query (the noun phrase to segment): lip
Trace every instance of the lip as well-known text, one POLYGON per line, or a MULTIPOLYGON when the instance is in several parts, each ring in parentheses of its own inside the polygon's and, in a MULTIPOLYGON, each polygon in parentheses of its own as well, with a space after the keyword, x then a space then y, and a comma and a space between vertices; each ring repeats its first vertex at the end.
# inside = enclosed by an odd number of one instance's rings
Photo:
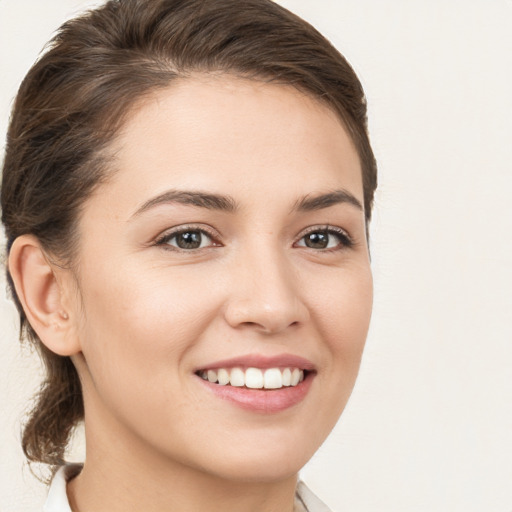
POLYGON ((315 366, 311 361, 291 354, 283 354, 271 357, 252 354, 213 362, 197 368, 195 375, 198 381, 205 389, 216 397, 229 402, 239 408, 259 414, 274 414, 288 409, 298 404, 304 400, 316 375, 315 366), (197 373, 207 369, 230 368, 235 367, 245 369, 251 367, 263 369, 274 368, 284 368, 289 367, 302 369, 307 371, 304 380, 295 386, 269 390, 259 389, 251 389, 243 387, 234 387, 227 385, 221 385, 202 379, 197 373))
POLYGON ((275 368, 282 368, 291 367, 311 371, 315 371, 315 365, 310 361, 302 357, 291 354, 282 354, 275 356, 267 356, 256 354, 247 354, 249 355, 240 356, 228 359, 216 361, 196 368, 193 372, 197 372, 210 369, 227 368, 231 368, 238 367, 244 369, 254 367, 262 369, 275 368))

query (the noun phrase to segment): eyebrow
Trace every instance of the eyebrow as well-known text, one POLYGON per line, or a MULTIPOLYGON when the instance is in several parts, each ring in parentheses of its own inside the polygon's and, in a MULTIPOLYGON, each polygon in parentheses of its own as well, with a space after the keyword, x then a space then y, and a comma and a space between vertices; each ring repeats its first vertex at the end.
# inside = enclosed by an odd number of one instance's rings
POLYGON ((320 210, 326 208, 339 204, 348 204, 353 206, 359 210, 364 212, 364 209, 360 201, 351 193, 346 190, 340 189, 327 193, 316 195, 308 195, 299 200, 295 205, 293 210, 304 212, 320 210))
MULTIPOLYGON (((231 196, 197 191, 191 191, 169 190, 145 202, 131 217, 137 216, 156 206, 163 204, 176 203, 232 213, 238 210, 238 204, 231 196)), ((342 189, 326 193, 314 195, 307 195, 297 201, 291 211, 307 212, 319 210, 339 204, 348 204, 353 206, 359 210, 364 211, 362 204, 354 195, 347 191, 342 189)))
POLYGON ((238 205, 232 197, 228 196, 197 191, 189 191, 169 190, 145 202, 132 216, 137 216, 146 211, 158 205, 163 204, 176 203, 195 206, 212 210, 217 210, 229 212, 233 212, 238 209, 238 205))

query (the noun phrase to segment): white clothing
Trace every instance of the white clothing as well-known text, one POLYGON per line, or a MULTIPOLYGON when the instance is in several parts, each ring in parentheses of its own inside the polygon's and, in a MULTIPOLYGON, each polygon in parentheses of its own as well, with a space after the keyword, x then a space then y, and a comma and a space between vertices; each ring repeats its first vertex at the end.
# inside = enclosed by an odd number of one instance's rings
MULTIPOLYGON (((43 508, 43 512, 72 512, 69 503, 67 496, 66 487, 67 482, 78 474, 81 469, 81 465, 75 464, 70 464, 60 468, 55 475, 51 484, 46 502, 43 508)), ((294 512, 332 512, 329 508, 316 497, 302 481, 298 481, 295 499, 294 512)))

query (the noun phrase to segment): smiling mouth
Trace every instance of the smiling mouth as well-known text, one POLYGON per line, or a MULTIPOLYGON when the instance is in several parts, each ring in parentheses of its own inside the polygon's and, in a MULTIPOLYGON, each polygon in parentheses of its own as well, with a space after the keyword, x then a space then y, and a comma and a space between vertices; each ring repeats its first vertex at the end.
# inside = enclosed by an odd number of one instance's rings
POLYGON ((239 367, 232 368, 224 368, 201 370, 195 373, 204 380, 220 386, 227 386, 250 389, 255 389, 274 390, 289 387, 294 387, 301 383, 307 376, 309 372, 306 370, 294 367, 278 368, 279 367, 262 369, 254 367, 243 369, 239 367))

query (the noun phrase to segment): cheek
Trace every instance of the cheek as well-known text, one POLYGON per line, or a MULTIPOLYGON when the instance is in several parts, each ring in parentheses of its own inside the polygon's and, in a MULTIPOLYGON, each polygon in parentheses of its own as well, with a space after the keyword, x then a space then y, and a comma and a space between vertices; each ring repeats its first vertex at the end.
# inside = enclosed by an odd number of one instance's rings
POLYGON ((129 388, 145 389, 144 394, 153 386, 157 389, 161 389, 162 382, 170 382, 179 378, 187 366, 180 363, 200 340, 205 327, 216 313, 217 303, 213 291, 208 290, 198 293, 202 280, 200 276, 180 276, 165 269, 144 272, 139 271, 131 273, 101 275, 88 279, 82 293, 84 314, 80 330, 81 342, 90 373, 98 387, 102 385, 102 392, 118 389, 120 383, 129 388))
POLYGON ((361 353, 365 342, 371 316, 373 297, 373 284, 371 271, 369 265, 361 265, 345 269, 338 269, 330 275, 326 276, 323 282, 316 281, 316 292, 313 298, 315 302, 313 308, 317 317, 318 324, 334 356, 349 360, 351 354, 356 355, 361 353))

